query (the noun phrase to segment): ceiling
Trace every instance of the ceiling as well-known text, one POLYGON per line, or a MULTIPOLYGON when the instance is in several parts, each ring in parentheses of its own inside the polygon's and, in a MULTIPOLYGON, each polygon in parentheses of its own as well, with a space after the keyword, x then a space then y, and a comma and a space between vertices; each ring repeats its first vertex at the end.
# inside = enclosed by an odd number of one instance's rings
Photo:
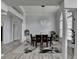
POLYGON ((48 6, 51 5, 58 5, 64 0, 2 0, 2 1, 11 6, 33 6, 31 5, 38 6, 43 5, 43 4, 48 6))
POLYGON ((47 6, 43 7, 39 6, 22 6, 24 9, 26 13, 26 14, 30 15, 28 14, 32 15, 37 14, 35 15, 40 14, 38 15, 44 14, 42 15, 47 14, 48 14, 56 12, 59 8, 59 6, 47 6))
POLYGON ((16 11, 22 15, 23 15, 23 10, 18 6, 12 6, 12 8, 16 10, 16 11))

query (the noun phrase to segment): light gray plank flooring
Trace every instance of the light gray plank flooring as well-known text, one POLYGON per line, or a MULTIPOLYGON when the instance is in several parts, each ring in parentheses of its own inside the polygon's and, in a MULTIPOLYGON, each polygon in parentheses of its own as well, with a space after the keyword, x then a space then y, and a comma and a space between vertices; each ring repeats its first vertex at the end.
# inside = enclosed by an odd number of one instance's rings
POLYGON ((17 40, 10 43, 6 44, 1 44, 1 54, 5 54, 9 52, 17 47, 21 44, 19 40, 17 40))
POLYGON ((34 49, 32 52, 28 53, 24 53, 24 49, 28 47, 31 48, 35 48, 33 47, 32 46, 28 44, 26 46, 26 43, 24 43, 22 44, 15 49, 6 54, 7 55, 2 56, 2 59, 62 59, 61 56, 62 58, 62 54, 60 53, 39 53, 39 47, 34 49))

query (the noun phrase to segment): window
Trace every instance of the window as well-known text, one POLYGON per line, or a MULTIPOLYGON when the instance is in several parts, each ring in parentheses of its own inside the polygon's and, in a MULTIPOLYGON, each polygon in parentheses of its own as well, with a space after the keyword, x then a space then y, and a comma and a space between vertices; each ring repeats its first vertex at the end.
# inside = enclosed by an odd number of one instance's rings
POLYGON ((72 12, 71 12, 68 10, 66 10, 66 15, 67 27, 67 38, 68 40, 72 40, 72 30, 71 32, 72 26, 72 12))

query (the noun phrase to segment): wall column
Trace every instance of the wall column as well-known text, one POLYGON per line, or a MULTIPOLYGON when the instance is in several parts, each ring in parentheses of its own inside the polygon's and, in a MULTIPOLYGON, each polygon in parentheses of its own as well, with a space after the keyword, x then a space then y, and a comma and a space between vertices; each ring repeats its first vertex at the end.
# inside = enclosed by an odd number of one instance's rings
POLYGON ((22 38, 21 42, 24 42, 26 39, 25 35, 24 37, 24 32, 26 29, 26 24, 25 13, 24 14, 22 24, 22 38))

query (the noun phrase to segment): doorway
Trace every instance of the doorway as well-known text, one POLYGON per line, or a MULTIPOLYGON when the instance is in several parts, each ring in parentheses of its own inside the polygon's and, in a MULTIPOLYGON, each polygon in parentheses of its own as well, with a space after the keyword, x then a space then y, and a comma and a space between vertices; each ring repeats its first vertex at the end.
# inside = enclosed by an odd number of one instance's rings
POLYGON ((1 44, 3 41, 3 26, 1 26, 1 44))

